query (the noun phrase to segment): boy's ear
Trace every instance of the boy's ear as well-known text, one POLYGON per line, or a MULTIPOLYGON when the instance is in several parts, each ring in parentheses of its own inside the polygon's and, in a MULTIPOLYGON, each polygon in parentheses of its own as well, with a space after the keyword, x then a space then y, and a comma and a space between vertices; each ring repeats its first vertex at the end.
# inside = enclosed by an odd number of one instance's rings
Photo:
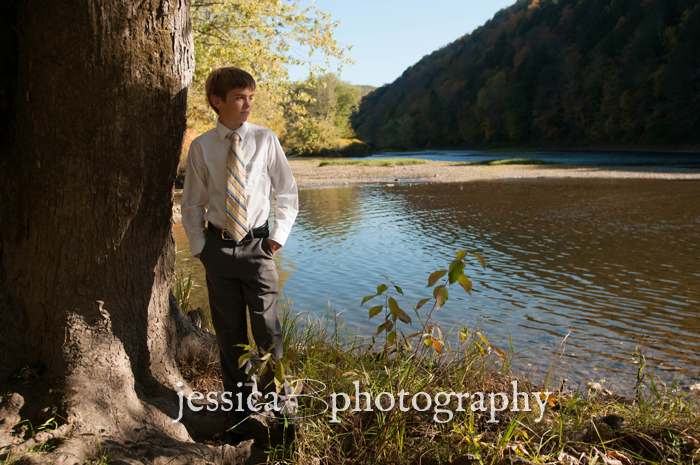
POLYGON ((218 110, 223 102, 221 98, 217 95, 213 94, 215 95, 211 95, 210 100, 211 104, 218 110))

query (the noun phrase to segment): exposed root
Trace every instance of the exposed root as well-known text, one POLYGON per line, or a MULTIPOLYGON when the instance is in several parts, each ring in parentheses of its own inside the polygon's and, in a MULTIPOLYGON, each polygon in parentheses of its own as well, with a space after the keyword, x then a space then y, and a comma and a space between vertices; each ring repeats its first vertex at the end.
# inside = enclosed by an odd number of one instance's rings
POLYGON ((16 393, 9 393, 0 397, 0 450, 4 447, 9 446, 17 442, 17 438, 13 436, 13 427, 22 420, 19 415, 19 411, 24 405, 24 400, 22 396, 16 393))
POLYGON ((226 445, 216 446, 199 443, 178 441, 162 437, 155 437, 136 443, 119 438, 107 437, 101 438, 92 434, 82 434, 68 437, 74 425, 66 424, 52 431, 39 433, 25 442, 11 447, 9 451, 3 455, 5 459, 16 459, 15 465, 80 465, 88 463, 98 463, 103 459, 112 465, 182 465, 194 463, 212 465, 249 465, 267 463, 267 455, 264 451, 254 446, 255 440, 251 439, 234 446, 226 445), (53 451, 43 455, 29 454, 32 449, 47 442, 64 439, 53 451))
POLYGON ((94 435, 90 434, 68 439, 58 446, 55 450, 44 456, 40 457, 40 464, 69 465, 81 465, 85 463, 87 458, 91 455, 94 449, 95 439, 94 435))
POLYGON ((143 464, 168 465, 182 465, 196 463, 216 465, 247 465, 267 463, 267 456, 262 450, 255 448, 253 439, 241 443, 234 447, 229 445, 213 446, 197 443, 170 442, 154 443, 142 443, 126 445, 114 440, 106 439, 100 444, 112 465, 139 465, 143 464))
POLYGON ((218 352, 218 348, 216 338, 213 334, 205 331, 199 327, 187 316, 183 312, 180 308, 175 297, 171 292, 169 296, 170 311, 175 321, 175 325, 177 333, 177 338, 175 355, 177 360, 188 362, 195 359, 204 360, 216 360, 218 352))
POLYGON ((9 456, 16 456, 14 457, 22 456, 28 452, 33 448, 52 440, 59 438, 62 438, 68 435, 72 428, 71 424, 65 424, 54 430, 48 431, 43 431, 38 433, 33 437, 22 443, 9 447, 9 456))

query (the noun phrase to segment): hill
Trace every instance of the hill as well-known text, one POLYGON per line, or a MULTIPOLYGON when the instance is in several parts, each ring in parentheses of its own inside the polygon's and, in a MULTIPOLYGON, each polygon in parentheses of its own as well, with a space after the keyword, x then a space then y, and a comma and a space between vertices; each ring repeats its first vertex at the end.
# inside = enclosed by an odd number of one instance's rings
POLYGON ((457 147, 492 145, 543 146, 568 146, 605 145, 625 146, 697 144, 700 138, 700 0, 522 0, 502 10, 483 26, 425 57, 409 68, 394 82, 377 89, 365 97, 353 119, 353 127, 361 138, 376 147, 397 148, 457 147))

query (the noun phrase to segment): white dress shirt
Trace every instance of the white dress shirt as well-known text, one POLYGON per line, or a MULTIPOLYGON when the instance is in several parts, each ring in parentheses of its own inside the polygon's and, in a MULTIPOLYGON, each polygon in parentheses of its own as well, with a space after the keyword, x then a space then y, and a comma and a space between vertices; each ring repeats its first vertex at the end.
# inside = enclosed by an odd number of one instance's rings
MULTIPOLYGON (((247 176, 246 188, 248 221, 250 229, 262 226, 269 219, 271 191, 274 187, 275 210, 274 227, 269 238, 284 246, 298 213, 298 197, 296 184, 285 155, 276 135, 273 131, 246 122, 235 131, 241 138, 240 146, 243 153, 247 176)), ((181 205, 183 225, 187 234, 193 256, 201 253, 205 244, 205 220, 222 229, 226 227, 226 203, 227 163, 230 140, 225 137, 231 131, 219 121, 217 126, 194 139, 190 145, 181 205)))

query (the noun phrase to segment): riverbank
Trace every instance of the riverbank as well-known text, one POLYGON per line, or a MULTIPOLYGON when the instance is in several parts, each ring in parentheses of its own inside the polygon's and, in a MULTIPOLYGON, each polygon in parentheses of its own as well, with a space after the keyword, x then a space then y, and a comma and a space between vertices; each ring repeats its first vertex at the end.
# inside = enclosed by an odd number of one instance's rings
POLYGON ((440 183, 501 180, 555 178, 624 179, 700 180, 700 169, 678 168, 659 166, 626 166, 604 167, 568 165, 513 165, 487 166, 464 163, 429 161, 425 164, 413 165, 378 166, 339 165, 319 166, 322 160, 314 159, 291 159, 289 162, 298 185, 303 188, 340 186, 352 184, 373 183, 393 184, 398 183, 440 183))
MULTIPOLYGON (((459 344, 451 346, 436 326, 417 327, 399 321, 408 315, 393 316, 388 307, 377 323, 390 321, 412 335, 396 337, 381 331, 370 345, 356 338, 328 312, 321 318, 291 313, 287 307, 282 316, 285 351, 293 375, 288 380, 300 393, 295 444, 271 445, 274 430, 264 415, 253 416, 251 433, 245 438, 273 461, 282 459, 291 464, 394 464, 399 463, 532 465, 539 463, 570 465, 600 464, 619 465, 639 465, 653 463, 694 463, 700 454, 698 402, 697 390, 686 392, 666 386, 641 366, 637 380, 637 395, 625 399, 592 382, 587 390, 573 392, 549 377, 542 385, 512 373, 509 366, 514 354, 507 348, 496 348, 477 330, 461 329, 459 344)), ((204 395, 221 390, 218 371, 202 360, 182 370, 191 387, 204 395)), ((392 287, 381 292, 400 292, 392 287)), ((556 353, 553 367, 562 354, 556 353)), ((381 304, 381 296, 373 304, 381 304)))

